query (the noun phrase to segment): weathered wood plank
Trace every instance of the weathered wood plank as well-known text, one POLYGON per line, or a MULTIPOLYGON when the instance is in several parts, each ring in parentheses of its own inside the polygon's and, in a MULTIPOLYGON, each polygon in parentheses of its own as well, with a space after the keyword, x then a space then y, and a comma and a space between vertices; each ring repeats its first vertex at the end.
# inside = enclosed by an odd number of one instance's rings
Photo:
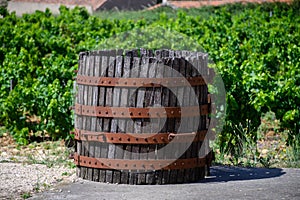
MULTIPOLYGON (((106 77, 107 75, 107 67, 109 64, 108 58, 110 58, 106 55, 104 53, 101 57, 101 62, 100 75, 106 77)), ((100 87, 99 90, 99 102, 98 100, 99 106, 105 106, 106 104, 106 88, 104 87, 100 87)), ((106 125, 110 122, 106 119, 104 118, 100 118, 102 119, 99 119, 99 126, 101 129, 101 131, 108 131, 109 126, 106 125)), ((107 157, 108 145, 107 143, 101 143, 100 150, 100 156, 101 158, 105 158, 107 157)), ((100 178, 99 176, 100 182, 106 182, 106 174, 107 170, 100 170, 100 178)))
MULTIPOLYGON (((155 56, 157 60, 156 67, 156 78, 162 78, 164 75, 164 67, 163 63, 161 59, 161 52, 159 51, 155 51, 155 56)), ((162 103, 163 97, 162 99, 163 93, 163 88, 161 87, 159 88, 155 88, 154 93, 154 103, 153 107, 163 106, 163 101, 162 103)), ((165 146, 162 144, 158 144, 157 146, 156 144, 155 155, 155 159, 158 160, 163 159, 164 157, 164 149, 161 149, 165 146)), ((157 120, 157 127, 154 127, 154 129, 158 130, 159 133, 166 131, 165 124, 164 120, 161 120, 159 117, 157 120)), ((163 176, 163 170, 158 170, 156 171, 155 172, 155 183, 158 184, 162 184, 163 176)))
MULTIPOLYGON (((146 92, 146 100, 145 107, 153 107, 154 104, 157 103, 154 99, 155 99, 155 88, 148 88, 146 92)), ((145 131, 143 132, 148 132, 150 133, 157 134, 159 131, 156 124, 158 124, 156 119, 151 119, 145 124, 147 128, 143 130, 145 131)), ((150 58, 149 60, 148 75, 149 78, 153 78, 156 77, 157 67, 157 60, 153 58, 150 58)), ((147 159, 150 160, 155 159, 155 153, 156 145, 149 145, 148 150, 147 159)), ((155 182, 155 171, 149 172, 147 172, 146 177, 146 184, 154 184, 155 182)))
MULTIPOLYGON (((94 76, 99 77, 101 73, 101 57, 99 54, 99 52, 98 51, 95 57, 94 76)), ((99 92, 100 92, 98 87, 94 87, 93 90, 93 105, 98 106, 99 104, 100 96, 99 92)), ((96 158, 100 158, 101 149, 100 145, 102 145, 98 142, 95 142, 93 143, 94 147, 94 157, 96 158)), ((100 118, 95 117, 93 122, 92 124, 93 130, 99 132, 101 131, 101 127, 99 123, 100 118)), ((100 180, 100 170, 98 169, 94 169, 93 176, 93 181, 99 182, 100 180)))
MULTIPOLYGON (((140 64, 139 77, 142 78, 147 78, 149 61, 149 58, 148 58, 144 56, 140 58, 140 64)), ((146 88, 139 88, 137 94, 137 100, 136 107, 138 107, 142 108, 145 106, 146 98, 146 88)), ((139 159, 142 160, 147 160, 148 145, 139 145, 139 159)), ((146 119, 136 120, 136 125, 138 125, 140 130, 140 134, 147 133, 147 129, 148 130, 146 126, 147 125, 147 121, 144 120, 146 119)), ((138 174, 138 180, 137 184, 146 184, 146 172, 142 170, 140 170, 138 174)))
MULTIPOLYGON (((128 104, 130 96, 130 94, 129 89, 125 88, 122 88, 121 93, 121 99, 120 106, 124 107, 128 107, 129 106, 128 104)), ((130 73, 131 61, 131 57, 129 56, 124 56, 123 72, 122 76, 125 77, 129 77, 130 73)), ((119 128, 120 128, 119 132, 130 133, 132 133, 132 127, 127 126, 127 122, 128 124, 130 119, 120 119, 119 122, 119 128)), ((127 170, 123 170, 121 176, 121 183, 124 184, 128 184, 129 182, 129 171, 127 170)), ((124 145, 123 150, 124 148, 124 153, 123 158, 126 159, 131 159, 131 145, 124 145)))
MULTIPOLYGON (((172 143, 170 143, 169 146, 170 146, 172 151, 170 152, 169 153, 169 159, 176 159, 180 157, 179 153, 180 149, 178 148, 178 144, 172 143)), ((174 58, 175 57, 170 57, 169 63, 167 65, 172 69, 171 72, 171 77, 177 77, 177 75, 176 73, 179 67, 178 64, 174 58)), ((170 107, 174 107, 177 105, 177 101, 178 93, 177 89, 172 89, 174 90, 170 91, 169 104, 170 107)), ((169 119, 168 130, 173 133, 175 133, 177 132, 176 127, 176 118, 172 118, 174 119, 169 119)), ((176 183, 177 181, 177 176, 178 170, 170 170, 169 173, 169 183, 176 183)), ((174 53, 170 52, 170 56, 171 55, 174 53)))
MULTIPOLYGON (((107 76, 110 77, 114 77, 115 69, 115 57, 114 55, 110 55, 108 60, 109 64, 108 62, 107 76)), ((113 87, 106 87, 105 106, 109 107, 113 106, 113 87)), ((107 157, 108 158, 114 159, 115 149, 115 145, 113 144, 108 144, 108 148, 107 157)), ((111 130, 111 125, 112 119, 110 118, 105 118, 104 121, 104 131, 110 132, 111 130)), ((112 177, 113 179, 113 171, 115 170, 106 170, 106 182, 112 183, 113 182, 112 177)))
MULTIPOLYGON (((162 91, 162 107, 169 107, 170 91, 168 88, 164 87, 162 91)), ((167 59, 163 59, 162 66, 164 71, 163 72, 163 77, 169 77, 171 76, 170 71, 168 67, 166 67, 167 62, 166 64, 167 59)), ((169 182, 169 178, 170 170, 163 170, 162 175, 162 184, 168 184, 169 182)), ((165 122, 163 127, 162 132, 169 132, 170 122, 173 119, 166 118, 166 122, 165 122)), ((165 151, 168 149, 164 149, 163 152, 164 152, 162 158, 163 159, 168 159, 170 154, 170 152, 165 151)), ((163 146, 165 146, 164 144, 163 146)))
MULTIPOLYGON (((83 86, 81 85, 77 85, 78 89, 77 87, 76 103, 81 104, 82 104, 83 92, 83 86)), ((84 57, 87 56, 83 53, 81 54, 80 54, 78 66, 78 73, 79 75, 83 74, 84 64, 84 57)), ((83 155, 82 148, 82 141, 76 141, 77 151, 79 155, 83 155)), ((82 128, 82 116, 78 115, 77 116, 77 128, 81 129, 82 128)), ((81 166, 77 166, 77 168, 76 173, 78 177, 81 177, 81 166)))
MULTIPOLYGON (((115 77, 122 77, 123 59, 123 57, 122 56, 118 56, 116 57, 115 68, 115 77)), ((116 107, 118 107, 120 106, 121 94, 121 89, 117 87, 113 88, 113 101, 112 105, 116 107)), ((115 154, 113 157, 117 159, 119 159, 123 158, 123 149, 122 145, 114 145, 114 144, 109 147, 112 148, 113 148, 115 154)), ((115 133, 119 132, 118 127, 118 126, 120 120, 116 118, 113 118, 111 124, 111 132, 115 133)), ((114 170, 113 177, 113 183, 120 183, 121 179, 121 171, 117 170, 114 170)))
MULTIPOLYGON (((87 105, 88 103, 88 92, 89 86, 83 86, 83 96, 82 103, 83 105, 87 105)), ((87 75, 89 72, 89 66, 88 68, 89 62, 89 55, 88 55, 84 57, 84 67, 83 71, 82 71, 84 75, 87 75)), ((83 153, 84 156, 88 156, 88 142, 84 141, 82 141, 82 145, 81 149, 83 153)), ((88 170, 87 167, 82 167, 81 170, 81 177, 85 179, 87 179, 88 176, 87 173, 88 170)), ((90 127, 87 126, 88 117, 84 116, 82 118, 82 128, 86 130, 86 129, 90 127)))
MULTIPOLYGON (((87 73, 86 75, 90 76, 94 76, 94 53, 90 53, 89 60, 88 58, 87 65, 87 73)), ((94 98, 94 87, 92 86, 88 86, 88 96, 86 97, 87 99, 87 105, 93 105, 94 98)), ((90 157, 94 157, 94 143, 92 142, 87 142, 87 151, 88 151, 86 155, 90 157)), ((93 122, 95 119, 95 117, 88 117, 87 116, 86 126, 86 130, 94 130, 94 126, 93 122)), ((93 168, 87 168, 87 179, 89 180, 93 180, 93 172, 94 172, 93 168)))
MULTIPOLYGON (((185 77, 185 61, 182 59, 178 59, 179 70, 178 70, 180 74, 184 77, 185 77)), ((178 98, 182 98, 178 100, 183 103, 183 102, 186 97, 184 95, 184 91, 185 87, 178 87, 177 90, 177 94, 178 98)), ((177 183, 182 183, 184 180, 185 170, 183 169, 177 171, 177 183)), ((183 123, 185 123, 186 122, 179 120, 181 119, 176 119, 176 123, 175 121, 176 127, 178 127, 183 123)), ((178 144, 179 148, 182 149, 184 148, 184 144, 178 144)), ((182 52, 176 52, 179 58, 182 52)), ((184 154, 179 157, 181 158, 186 158, 185 154, 184 154)), ((178 102, 177 106, 182 106, 185 104, 181 104, 178 102)), ((185 124, 183 124, 184 127, 185 124)))

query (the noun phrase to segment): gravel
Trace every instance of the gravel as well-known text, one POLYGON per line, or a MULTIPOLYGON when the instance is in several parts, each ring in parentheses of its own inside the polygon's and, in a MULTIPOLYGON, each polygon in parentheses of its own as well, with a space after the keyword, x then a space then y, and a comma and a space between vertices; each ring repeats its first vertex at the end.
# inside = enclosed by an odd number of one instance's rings
POLYGON ((61 184, 76 182, 77 180, 75 173, 76 169, 72 165, 72 160, 68 158, 71 149, 66 148, 63 141, 54 141, 56 142, 47 141, 39 143, 35 143, 25 146, 17 146, 9 134, 3 134, 0 137, 0 199, 23 199, 31 196, 36 193, 42 192, 46 190, 52 190, 55 186, 59 186, 61 184))
POLYGON ((64 167, 50 167, 50 168, 45 165, 39 164, 34 164, 12 163, 0 163, 0 199, 22 199, 22 196, 30 195, 30 196, 34 193, 43 191, 46 189, 51 189, 55 185, 62 183, 69 182, 75 182, 76 178, 75 173, 75 169, 64 167))

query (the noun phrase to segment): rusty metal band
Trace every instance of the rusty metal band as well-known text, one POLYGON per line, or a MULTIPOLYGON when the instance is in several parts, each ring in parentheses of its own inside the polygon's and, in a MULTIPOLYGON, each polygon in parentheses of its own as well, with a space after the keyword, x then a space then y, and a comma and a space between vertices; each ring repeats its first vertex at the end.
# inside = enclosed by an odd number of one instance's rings
POLYGON ((167 144, 171 142, 179 143, 192 142, 204 141, 205 135, 206 137, 207 130, 200 131, 196 133, 159 133, 155 134, 151 133, 144 133, 140 134, 136 133, 121 133, 101 132, 97 132, 75 129, 74 138, 79 141, 90 141, 107 143, 122 144, 167 144))
POLYGON ((94 106, 90 106, 78 104, 75 104, 75 114, 79 115, 96 117, 117 118, 166 118, 164 117, 172 118, 189 117, 193 117, 203 115, 209 115, 209 105, 207 104, 202 105, 198 106, 184 107, 153 107, 149 108, 149 107, 145 108, 125 107, 114 107, 94 106), (201 111, 199 112, 196 111, 201 111))
POLYGON ((204 167, 206 164, 206 157, 201 158, 197 158, 179 159, 175 161, 173 160, 131 160, 117 159, 99 158, 95 158, 84 156, 78 155, 76 152, 74 155, 74 161, 77 166, 88 167, 100 169, 105 169, 128 170, 167 170, 184 169, 188 169, 200 167, 204 167))
POLYGON ((195 86, 206 85, 206 83, 202 76, 196 77, 176 77, 154 78, 127 78, 105 77, 98 77, 81 75, 77 75, 76 80, 77 84, 93 86, 115 87, 170 87, 191 86, 195 86))

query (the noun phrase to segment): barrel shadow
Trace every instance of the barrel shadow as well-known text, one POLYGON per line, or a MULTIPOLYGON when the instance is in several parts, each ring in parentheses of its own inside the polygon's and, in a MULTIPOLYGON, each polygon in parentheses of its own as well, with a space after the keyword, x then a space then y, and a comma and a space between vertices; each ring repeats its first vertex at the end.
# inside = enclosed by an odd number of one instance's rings
POLYGON ((198 181, 198 183, 204 183, 223 182, 236 181, 251 180, 264 179, 278 177, 284 175, 283 169, 277 168, 249 168, 229 166, 212 166, 211 169, 211 175, 206 177, 205 179, 198 181))

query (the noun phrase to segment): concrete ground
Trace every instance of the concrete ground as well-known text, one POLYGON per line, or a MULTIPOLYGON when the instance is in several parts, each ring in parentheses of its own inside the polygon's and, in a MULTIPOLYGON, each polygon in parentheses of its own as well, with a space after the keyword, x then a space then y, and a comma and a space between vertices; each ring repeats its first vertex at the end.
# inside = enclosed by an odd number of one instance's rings
POLYGON ((100 183, 82 180, 68 185, 61 185, 53 190, 34 195, 31 199, 48 199, 55 200, 62 199, 75 200, 79 199, 92 200, 96 199, 105 200, 117 199, 128 200, 149 200, 153 199, 158 200, 182 200, 221 199, 277 199, 300 200, 300 169, 282 169, 276 168, 272 169, 258 168, 224 167, 226 166, 213 166, 211 170, 211 176, 203 180, 196 183, 187 184, 165 185, 121 185, 100 183))

